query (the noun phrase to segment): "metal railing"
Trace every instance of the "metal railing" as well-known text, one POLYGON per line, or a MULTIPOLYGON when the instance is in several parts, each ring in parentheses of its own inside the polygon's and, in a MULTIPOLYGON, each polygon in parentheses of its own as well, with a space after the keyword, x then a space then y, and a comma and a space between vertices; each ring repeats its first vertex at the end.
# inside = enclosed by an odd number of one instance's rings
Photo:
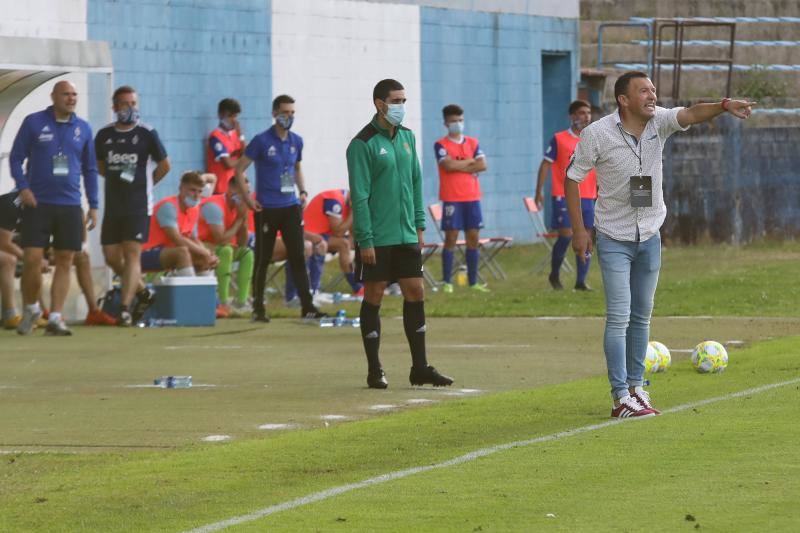
POLYGON ((728 66, 727 71, 725 95, 729 97, 731 93, 731 82, 734 63, 734 56, 736 23, 707 20, 661 19, 653 19, 651 32, 650 59, 651 77, 656 87, 660 87, 661 67, 671 65, 673 70, 672 85, 672 100, 680 99, 681 74, 683 65, 717 65, 728 66), (708 27, 729 28, 729 44, 727 57, 721 58, 704 57, 701 55, 685 57, 683 49, 686 41, 686 28, 710 28, 708 27), (665 29, 670 29, 674 32, 672 40, 664 40, 663 35, 665 29), (663 54, 662 49, 665 43, 672 46, 672 55, 663 54))

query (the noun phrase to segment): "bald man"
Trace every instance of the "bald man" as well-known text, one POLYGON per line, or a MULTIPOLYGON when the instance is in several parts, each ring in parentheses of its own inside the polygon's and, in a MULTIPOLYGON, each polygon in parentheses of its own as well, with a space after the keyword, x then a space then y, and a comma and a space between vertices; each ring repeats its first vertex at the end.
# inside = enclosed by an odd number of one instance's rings
POLYGON ((75 115, 78 94, 75 85, 68 81, 59 81, 53 88, 51 95, 52 105, 42 111, 27 115, 17 133, 9 158, 11 170, 22 207, 21 232, 24 266, 22 277, 22 289, 24 308, 23 317, 16 330, 22 335, 29 335, 42 313, 38 303, 42 284, 41 269, 44 249, 52 242, 55 264, 51 293, 51 310, 45 335, 67 336, 72 334, 60 315, 70 286, 70 271, 74 253, 80 251, 82 246, 83 214, 81 204, 81 175, 89 204, 88 229, 93 229, 97 223, 98 193, 98 177, 92 131, 88 123, 75 115))

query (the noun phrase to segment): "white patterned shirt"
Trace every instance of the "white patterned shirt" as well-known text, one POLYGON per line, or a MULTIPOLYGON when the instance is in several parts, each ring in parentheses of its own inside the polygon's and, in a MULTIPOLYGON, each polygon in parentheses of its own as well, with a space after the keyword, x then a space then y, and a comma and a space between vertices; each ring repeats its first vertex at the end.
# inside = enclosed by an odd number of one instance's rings
POLYGON ((666 207, 663 199, 662 180, 662 158, 664 145, 668 137, 678 131, 688 130, 678 124, 677 115, 682 107, 670 109, 655 107, 655 116, 648 121, 639 141, 622 127, 618 111, 591 124, 584 129, 567 171, 567 178, 580 183, 592 168, 596 169, 598 192, 595 216, 595 226, 598 231, 613 239, 623 241, 644 241, 657 234, 666 217, 666 207), (652 177, 652 207, 638 208, 631 206, 630 177, 640 174, 639 152, 641 155, 641 174, 652 177))

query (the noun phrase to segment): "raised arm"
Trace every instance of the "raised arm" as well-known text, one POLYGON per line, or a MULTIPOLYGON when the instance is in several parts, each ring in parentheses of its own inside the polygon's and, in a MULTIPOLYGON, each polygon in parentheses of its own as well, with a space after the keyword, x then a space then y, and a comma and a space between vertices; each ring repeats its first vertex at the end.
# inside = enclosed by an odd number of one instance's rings
POLYGON ((732 100, 727 98, 718 103, 699 103, 687 108, 681 109, 677 114, 677 120, 681 127, 685 128, 691 125, 708 121, 723 113, 727 112, 740 119, 747 119, 750 115, 752 111, 752 106, 758 103, 745 100, 732 100))

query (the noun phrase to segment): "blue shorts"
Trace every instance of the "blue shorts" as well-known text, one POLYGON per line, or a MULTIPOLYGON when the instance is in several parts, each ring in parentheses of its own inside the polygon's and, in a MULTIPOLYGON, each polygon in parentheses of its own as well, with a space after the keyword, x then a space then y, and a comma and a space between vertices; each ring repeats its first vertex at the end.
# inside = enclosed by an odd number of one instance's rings
POLYGON ((140 258, 141 268, 144 271, 161 271, 163 268, 160 262, 160 254, 164 247, 156 247, 149 250, 143 251, 142 250, 140 258))
MULTIPOLYGON (((571 229, 571 225, 565 197, 561 196, 554 196, 552 199, 552 204, 551 229, 560 229, 564 228, 571 229)), ((590 229, 594 228, 595 199, 582 198, 581 202, 582 216, 585 228, 590 229)))
POLYGON ((443 206, 441 227, 442 231, 481 229, 483 226, 482 214, 480 201, 470 201, 468 202, 443 202, 443 206))

